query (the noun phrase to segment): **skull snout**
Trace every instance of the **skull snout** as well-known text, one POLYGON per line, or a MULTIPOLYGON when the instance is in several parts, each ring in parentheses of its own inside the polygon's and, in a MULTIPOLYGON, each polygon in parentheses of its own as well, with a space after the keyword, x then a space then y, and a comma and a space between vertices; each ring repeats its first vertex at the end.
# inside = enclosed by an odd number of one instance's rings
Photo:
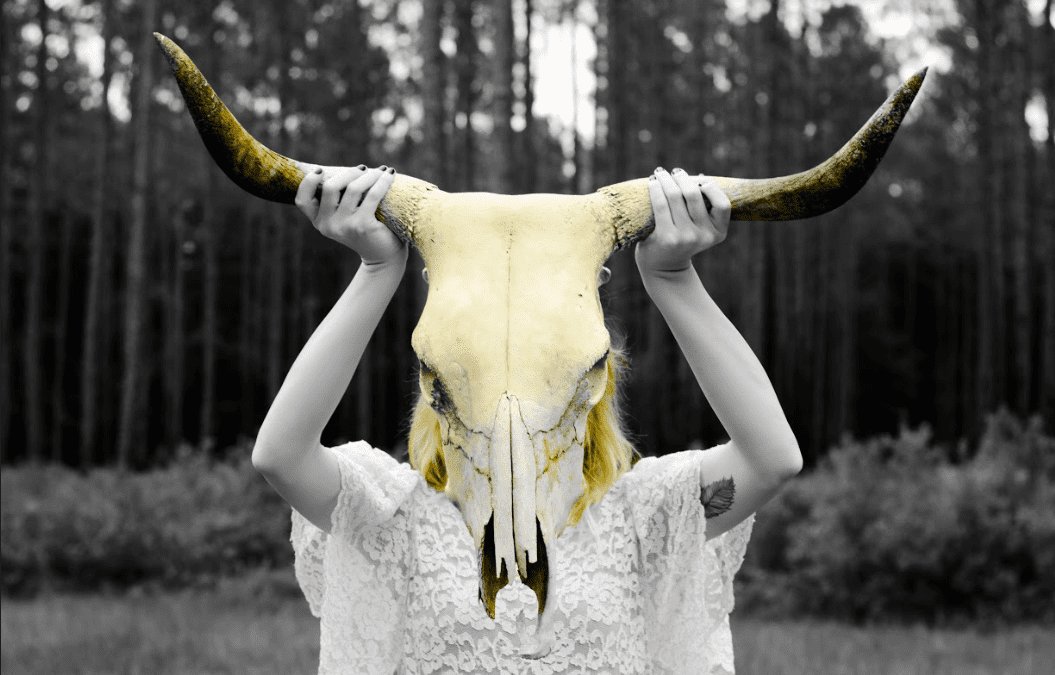
POLYGON ((504 394, 497 407, 491 437, 492 494, 493 498, 495 539, 495 575, 500 576, 503 561, 507 570, 517 569, 522 580, 528 577, 528 562, 535 563, 538 558, 536 528, 536 457, 516 396, 504 394))

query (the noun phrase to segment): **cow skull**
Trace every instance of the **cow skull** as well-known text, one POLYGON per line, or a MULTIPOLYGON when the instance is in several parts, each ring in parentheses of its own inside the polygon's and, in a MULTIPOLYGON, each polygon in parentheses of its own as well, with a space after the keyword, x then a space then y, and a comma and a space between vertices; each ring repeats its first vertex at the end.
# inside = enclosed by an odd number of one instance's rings
MULTIPOLYGON (((546 549, 565 529, 573 504, 583 495, 583 448, 587 416, 606 391, 609 340, 598 295, 598 275, 609 254, 648 236, 654 228, 647 178, 618 183, 586 196, 542 194, 511 196, 482 193, 447 193, 421 180, 398 174, 376 214, 394 233, 417 248, 429 272, 427 301, 411 340, 419 361, 421 394, 438 414, 448 479, 445 493, 461 512, 481 558, 481 598, 493 619, 495 598, 514 567, 538 597, 540 614, 544 611, 548 578, 546 549)), ((731 220, 790 220, 820 215, 844 203, 868 180, 893 138, 926 73, 925 67, 902 85, 834 156, 812 169, 795 175, 757 180, 713 177, 731 201, 731 220)), ((301 179, 316 165, 283 157, 260 144, 241 127, 185 53, 168 38, 154 33, 174 73, 200 135, 217 164, 241 188, 263 199, 292 205, 301 179)), ((324 167, 324 177, 343 167, 324 167)))

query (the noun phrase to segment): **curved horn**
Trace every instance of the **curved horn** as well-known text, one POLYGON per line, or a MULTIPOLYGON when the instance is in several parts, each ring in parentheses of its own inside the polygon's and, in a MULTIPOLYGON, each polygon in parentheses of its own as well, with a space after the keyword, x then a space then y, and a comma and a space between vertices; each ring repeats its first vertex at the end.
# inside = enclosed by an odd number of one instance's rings
MULTIPOLYGON (((288 158, 269 149, 250 135, 223 103, 185 52, 169 38, 155 32, 155 36, 171 67, 195 125, 206 147, 216 163, 233 182, 252 195, 271 201, 293 205, 302 178, 317 165, 288 158)), ((435 185, 398 173, 395 181, 378 208, 377 217, 405 241, 413 243, 413 225, 419 206, 419 200, 431 192, 442 193, 435 185)), ((323 166, 324 173, 343 168, 323 166)))
MULTIPOLYGON (((742 179, 713 176, 714 180, 731 200, 731 220, 788 220, 814 217, 832 210, 843 204, 867 182, 889 146, 924 79, 928 68, 923 68, 900 86, 842 148, 826 161, 809 170, 789 176, 761 179, 742 179)), ((616 215, 616 249, 622 248, 648 236, 655 226, 648 189, 648 179, 637 179, 600 188, 598 192, 608 197, 616 215)))

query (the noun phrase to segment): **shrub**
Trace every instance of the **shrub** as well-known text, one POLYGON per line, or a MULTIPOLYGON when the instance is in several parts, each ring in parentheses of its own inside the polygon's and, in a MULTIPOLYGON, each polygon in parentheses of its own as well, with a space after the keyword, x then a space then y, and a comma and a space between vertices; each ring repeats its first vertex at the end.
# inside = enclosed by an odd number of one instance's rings
POLYGON ((998 623, 1017 621, 1055 622, 1055 489, 1055 439, 1044 435, 1038 419, 1024 424, 1005 412, 989 416, 978 451, 972 459, 954 465, 932 444, 928 427, 903 431, 897 436, 858 442, 847 440, 832 450, 815 471, 796 479, 759 514, 756 533, 748 550, 739 601, 746 610, 765 615, 808 614, 851 621, 920 620, 931 624, 998 623))
POLYGON ((231 451, 232 459, 220 464, 186 450, 169 466, 146 473, 124 473, 107 468, 84 473, 56 466, 5 468, 0 476, 2 498, 0 589, 5 595, 30 595, 45 586, 70 590, 95 590, 151 583, 169 586, 208 583, 251 567, 291 565, 293 556, 288 542, 290 509, 251 465, 249 445, 231 451))

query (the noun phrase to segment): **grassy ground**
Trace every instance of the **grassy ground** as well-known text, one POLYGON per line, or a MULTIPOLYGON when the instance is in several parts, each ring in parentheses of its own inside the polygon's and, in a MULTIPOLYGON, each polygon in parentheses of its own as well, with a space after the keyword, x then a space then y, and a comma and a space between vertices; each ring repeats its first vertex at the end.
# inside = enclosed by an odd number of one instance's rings
MULTIPOLYGON (((57 595, 29 601, 3 600, 0 618, 3 675, 126 674, 185 675, 280 673, 284 675, 316 673, 318 659, 318 626, 302 598, 255 597, 253 584, 236 583, 209 593, 186 591, 150 597, 120 597, 57 595)), ((857 629, 837 624, 764 622, 733 619, 738 675, 945 675, 1039 675, 1055 664, 1055 630, 1036 628, 1021 628, 993 634, 902 628, 857 629)))

